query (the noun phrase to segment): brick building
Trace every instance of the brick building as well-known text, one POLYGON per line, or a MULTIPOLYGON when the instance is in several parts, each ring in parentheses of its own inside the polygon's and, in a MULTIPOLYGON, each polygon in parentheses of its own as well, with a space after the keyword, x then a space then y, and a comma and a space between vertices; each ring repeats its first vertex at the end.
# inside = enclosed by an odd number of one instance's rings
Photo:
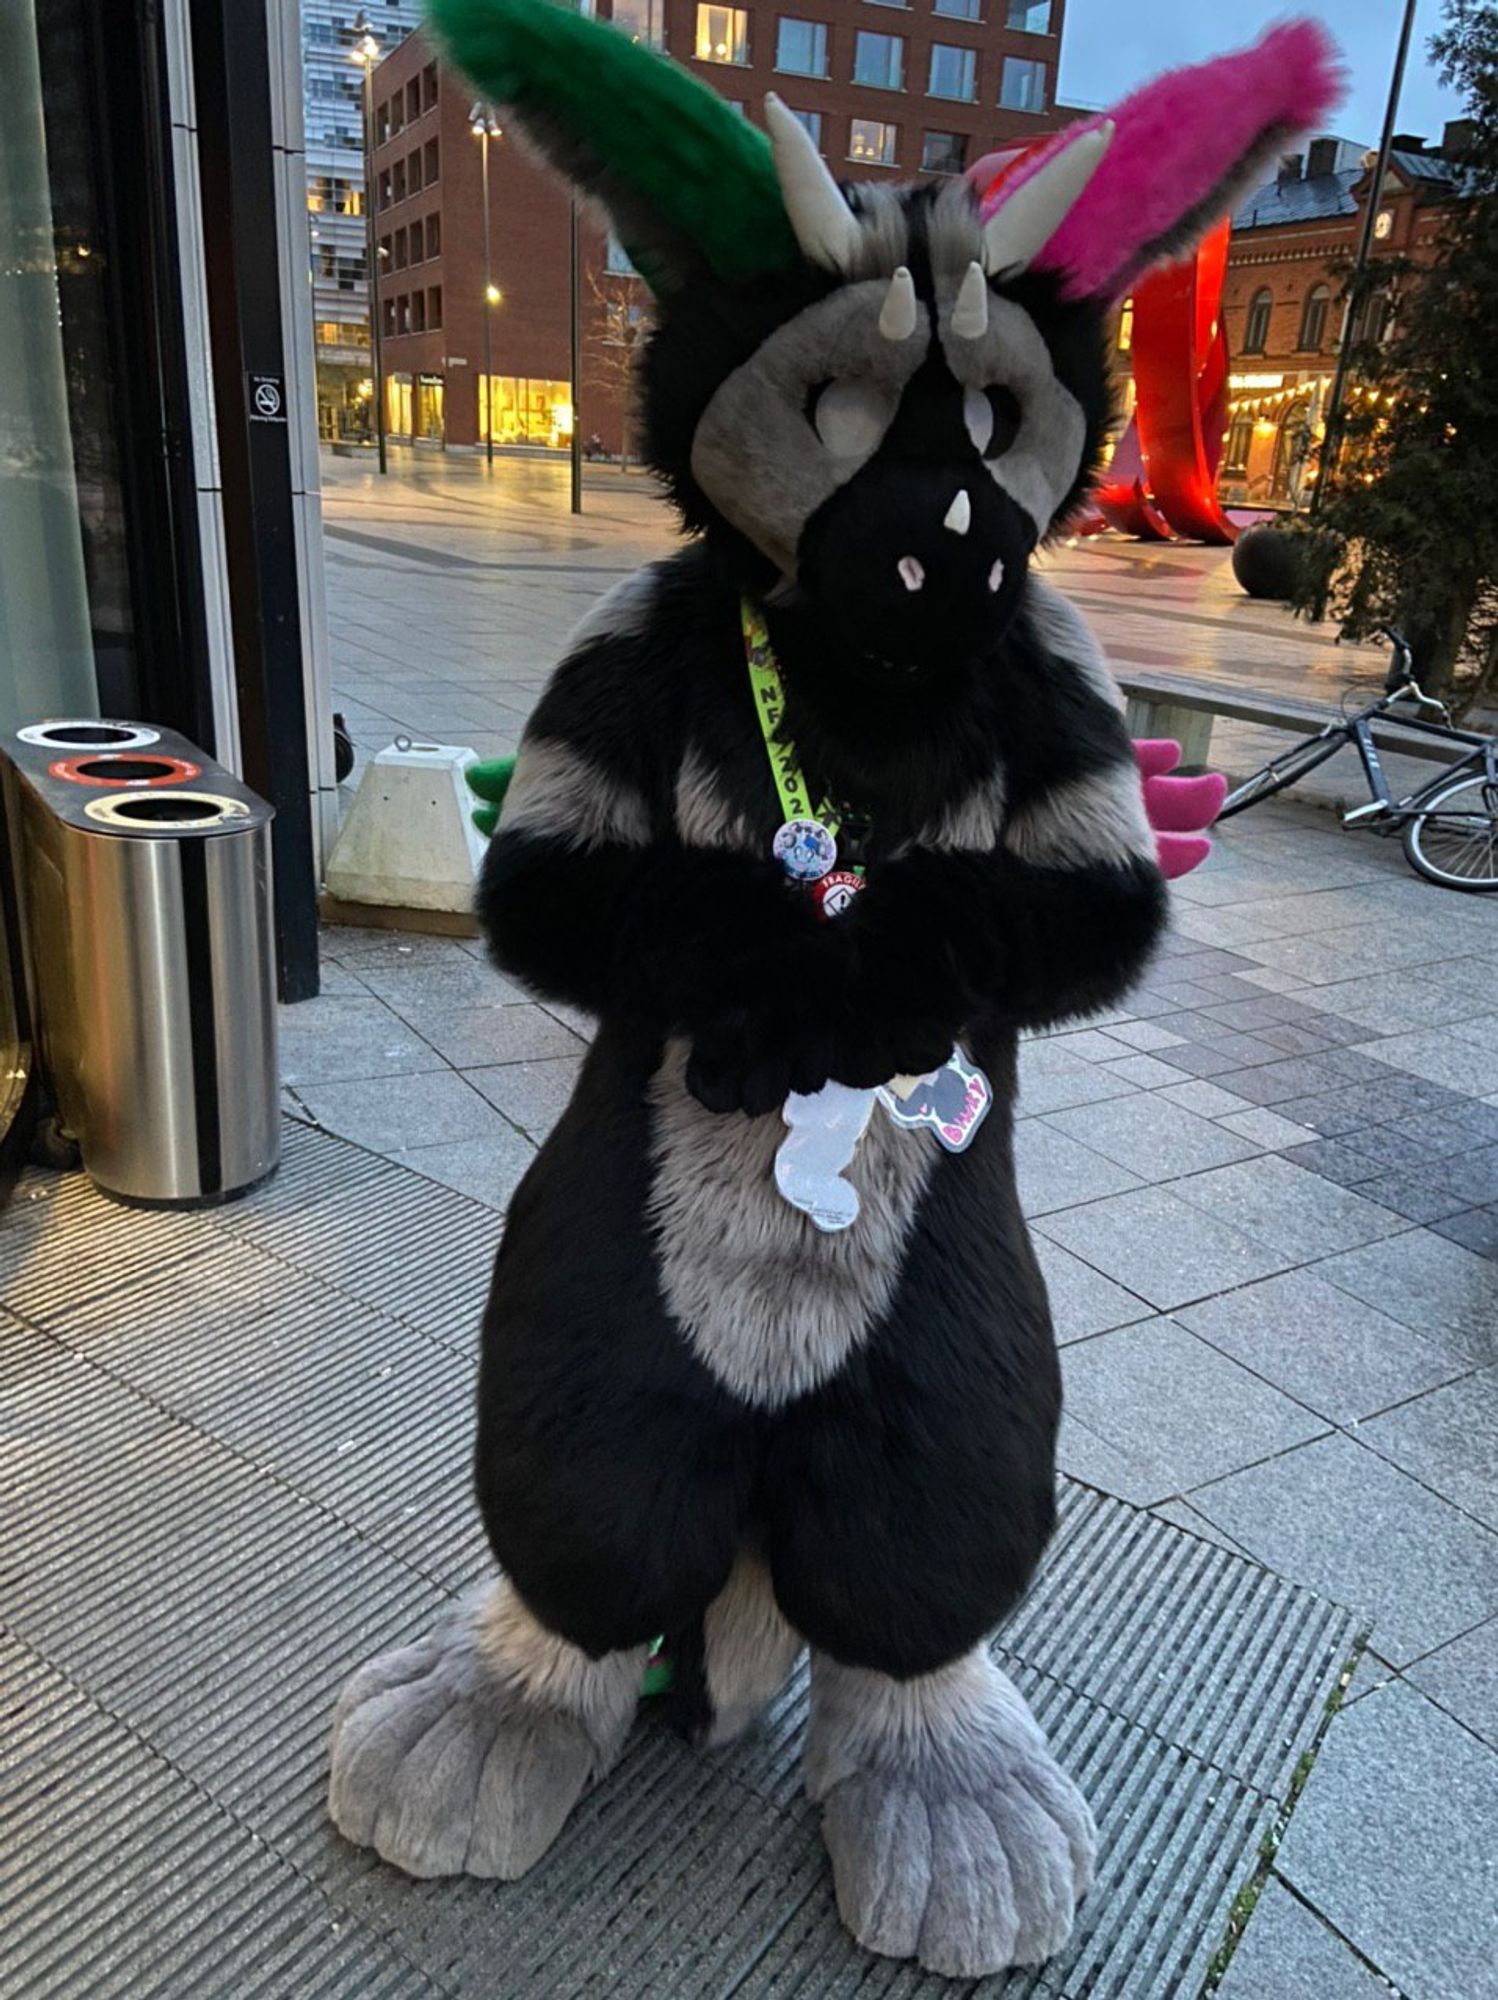
MULTIPOLYGON (((1230 424, 1219 485, 1224 500, 1282 506, 1307 499, 1343 330, 1342 288, 1357 252, 1373 178, 1370 156, 1334 139, 1319 139, 1304 154, 1287 157, 1277 179, 1248 199, 1235 218, 1224 300, 1224 317, 1233 364, 1230 424)), ((1369 302, 1373 325, 1354 328, 1354 339, 1386 338, 1394 323, 1401 288, 1415 281, 1409 268, 1433 263, 1449 204, 1461 198, 1466 125, 1449 125, 1439 148, 1410 135, 1397 138, 1375 225, 1373 256, 1387 267, 1387 279, 1369 302)))
MULTIPOLYGON (((472 90, 441 68, 419 31, 397 47, 376 69, 374 177, 379 248, 378 284, 390 434, 436 444, 470 447, 483 441, 492 400, 495 442, 563 446, 571 432, 568 196, 505 135, 489 140, 491 276, 485 274, 481 138, 475 135, 472 90), (492 359, 488 391, 483 360, 486 311, 492 359)), ((834 172, 854 179, 958 172, 988 150, 1041 135, 1071 115, 1053 103, 1066 0, 786 0, 786 7, 713 5, 701 0, 599 0, 599 11, 636 38, 666 49, 720 91, 742 114, 756 118, 765 92, 774 88, 807 123, 834 172)), ((624 444, 629 352, 644 321, 648 294, 605 234, 585 218, 581 234, 583 357, 579 422, 612 453, 624 444)))

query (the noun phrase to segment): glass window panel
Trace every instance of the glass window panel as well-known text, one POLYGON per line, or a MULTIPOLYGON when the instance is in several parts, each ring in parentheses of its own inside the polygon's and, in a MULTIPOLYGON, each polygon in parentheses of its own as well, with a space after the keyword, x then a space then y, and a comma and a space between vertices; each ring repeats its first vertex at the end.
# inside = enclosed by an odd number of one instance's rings
POLYGON ((1032 113, 1044 112, 1047 107, 1047 67, 1043 62, 1022 58, 1005 57, 999 103, 1003 108, 1032 113))
POLYGON ((935 43, 931 49, 928 91, 932 96, 961 101, 973 101, 976 90, 976 52, 972 49, 949 44, 935 43))
POLYGON ((904 37, 861 31, 857 35, 855 52, 854 79, 859 84, 893 90, 902 88, 904 37))
POLYGON ((611 17, 614 25, 635 42, 658 48, 664 47, 665 37, 665 0, 613 0, 611 17))
POLYGON ((695 53, 697 60, 742 64, 748 63, 748 10, 722 6, 698 4, 696 20, 695 53))
POLYGON ((966 135, 952 132, 927 130, 923 137, 921 164, 923 171, 951 174, 959 174, 965 170, 967 139, 966 135))
POLYGON ((935 0, 934 12, 939 15, 971 21, 981 20, 981 0, 935 0))
POLYGON ((826 75, 826 28, 824 24, 791 17, 781 17, 778 23, 776 69, 790 73, 819 77, 826 75))
POLYGON ((793 115, 808 133, 820 150, 822 144, 822 115, 819 111, 809 110, 799 110, 790 106, 793 115))
POLYGON ((1006 26, 1013 30, 1038 34, 1048 34, 1051 30, 1052 0, 1008 0, 1006 26))
POLYGON ((856 161, 885 165, 894 165, 896 157, 896 127, 890 123, 864 119, 853 119, 850 130, 850 158, 856 161))

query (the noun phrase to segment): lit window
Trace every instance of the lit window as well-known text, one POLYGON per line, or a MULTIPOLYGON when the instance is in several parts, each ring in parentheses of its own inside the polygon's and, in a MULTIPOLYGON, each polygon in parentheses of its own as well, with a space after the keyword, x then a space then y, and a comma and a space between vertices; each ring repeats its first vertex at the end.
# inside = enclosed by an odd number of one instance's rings
POLYGON ((850 158, 856 162, 889 166, 895 164, 897 127, 890 123, 864 119, 852 119, 850 131, 850 158))
POLYGON ((791 17, 781 17, 778 24, 776 68, 784 72, 814 77, 825 77, 827 32, 825 24, 791 17))
POLYGON ((902 88, 904 42, 902 37, 860 31, 855 42, 854 81, 862 85, 894 90, 902 88))
POLYGON ((981 17, 980 6, 982 0, 935 0, 934 12, 939 15, 971 21, 978 21, 981 17))
POLYGON ((976 90, 976 50, 947 44, 934 43, 931 48, 928 90, 931 96, 962 101, 973 101, 976 90))
POLYGON ((1008 0, 1006 25, 1009 29, 1037 34, 1049 34, 1051 30, 1052 0, 1008 0))
POLYGON ((1243 351, 1248 354, 1261 354, 1266 351, 1273 303, 1272 293, 1267 289, 1261 289, 1254 297, 1249 308, 1244 336, 1243 351))
POLYGON ((792 110, 792 114, 808 133, 820 151, 822 145, 822 115, 820 111, 800 110, 788 106, 792 110))
POLYGON ((923 136, 921 166, 924 171, 945 174, 961 174, 966 164, 966 135, 951 132, 927 130, 923 136))
POLYGON ((1042 113, 1047 109, 1047 66, 1042 62, 1023 58, 1005 57, 999 103, 1004 108, 1021 112, 1042 113))
POLYGON ((698 60, 738 64, 748 64, 748 12, 744 9, 704 4, 698 4, 696 22, 695 55, 698 60))
POLYGON ((613 0, 611 18, 615 27, 625 33, 634 42, 657 48, 664 47, 665 31, 665 0, 613 0))
POLYGON ((1134 300, 1130 298, 1125 300, 1120 312, 1117 337, 1117 348, 1120 353, 1131 352, 1134 321, 1134 300))

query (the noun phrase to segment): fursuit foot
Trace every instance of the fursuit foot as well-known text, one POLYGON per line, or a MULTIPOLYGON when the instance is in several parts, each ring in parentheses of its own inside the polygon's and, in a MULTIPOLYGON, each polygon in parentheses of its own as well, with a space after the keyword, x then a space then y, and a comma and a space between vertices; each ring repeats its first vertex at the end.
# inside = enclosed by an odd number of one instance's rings
POLYGON ((1046 1961, 1066 1944, 1076 1907, 1091 1881, 1097 1839, 1090 1811, 1077 1788, 1059 1767, 1022 1698, 986 1654, 975 1654, 938 1673, 903 1682, 814 1660, 808 1788, 824 1807, 824 1835, 833 1866, 839 1913, 855 1940, 872 1952, 915 1960, 936 1974, 969 1979, 1046 1961))
POLYGON ((513 1881, 548 1850, 580 1797, 617 1757, 638 1695, 642 1654, 610 1655, 596 1662, 538 1624, 504 1582, 456 1605, 422 1641, 375 1658, 353 1675, 340 1696, 332 1727, 329 1811, 340 1833, 415 1878, 465 1874, 513 1881))

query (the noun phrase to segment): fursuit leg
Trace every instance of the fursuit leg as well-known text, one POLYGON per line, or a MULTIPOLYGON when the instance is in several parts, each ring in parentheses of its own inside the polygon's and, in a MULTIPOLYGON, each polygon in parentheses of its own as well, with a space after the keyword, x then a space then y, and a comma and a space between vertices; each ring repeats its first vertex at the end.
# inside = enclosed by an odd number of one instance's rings
POLYGON ((982 1647, 934 1672, 902 1681, 813 1652, 811 1717, 805 1757, 807 1793, 824 1807, 824 1836, 832 1860, 840 1916, 859 1943, 877 1953, 915 1959, 935 1973, 968 1979, 1046 1960, 1066 1943, 1075 1907, 1091 1881, 1096 1842, 1093 1819, 1079 1791, 1054 1760, 1042 1732, 1015 1688, 982 1647))
POLYGON ((781 1614, 775 1600, 768 1568, 757 1552, 741 1549, 727 1584, 705 1612, 703 1624, 705 1678, 713 1717, 704 1742, 715 1748, 733 1741, 756 1722, 788 1680, 802 1651, 803 1641, 781 1614))
POLYGON ((505 1578, 462 1599, 417 1644, 374 1658, 351 1678, 340 1697, 332 1728, 329 1811, 340 1832, 415 1878, 463 1874, 512 1880, 525 1873, 549 1847, 586 1787, 604 1774, 620 1752, 638 1701, 646 1648, 612 1653, 595 1660, 539 1623, 505 1578))

